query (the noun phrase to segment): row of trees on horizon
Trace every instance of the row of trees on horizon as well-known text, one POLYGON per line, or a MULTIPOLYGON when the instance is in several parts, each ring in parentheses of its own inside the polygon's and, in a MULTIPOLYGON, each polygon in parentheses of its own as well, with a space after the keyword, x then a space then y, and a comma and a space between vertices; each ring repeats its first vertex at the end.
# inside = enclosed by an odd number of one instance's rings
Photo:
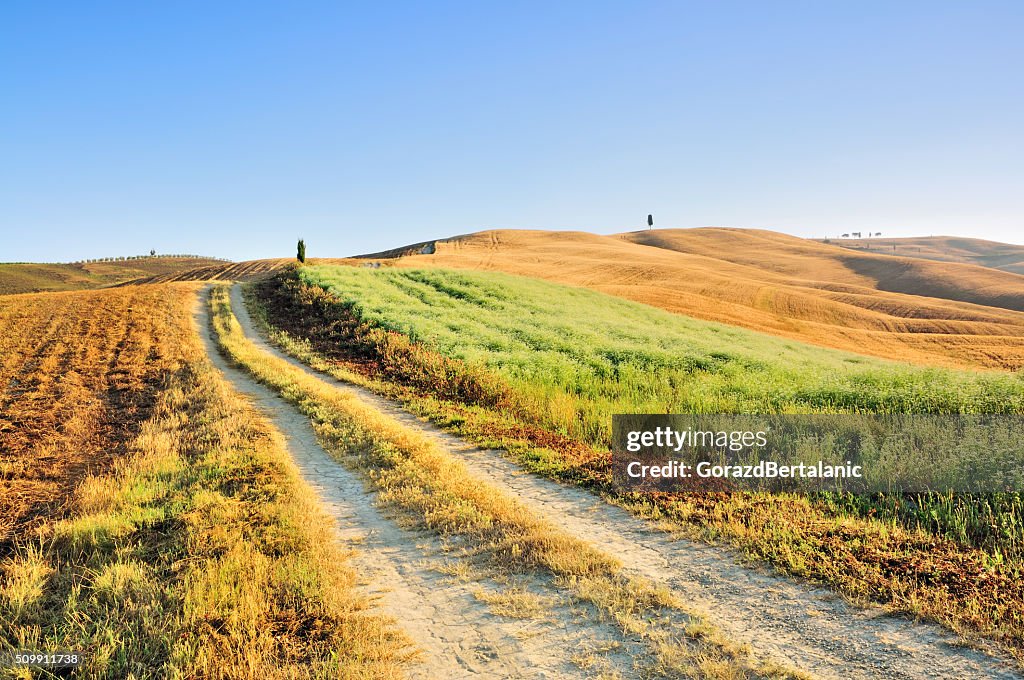
POLYGON ((72 262, 72 264, 77 264, 139 260, 143 260, 155 258, 194 259, 202 259, 229 262, 227 258, 214 257, 191 254, 159 254, 154 250, 148 255, 118 256, 98 258, 84 259, 72 262))

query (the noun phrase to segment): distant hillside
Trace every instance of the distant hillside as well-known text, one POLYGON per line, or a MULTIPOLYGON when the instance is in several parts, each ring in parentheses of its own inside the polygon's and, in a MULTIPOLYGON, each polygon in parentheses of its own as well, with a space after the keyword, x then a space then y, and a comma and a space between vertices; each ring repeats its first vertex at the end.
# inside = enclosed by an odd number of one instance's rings
POLYGON ((606 237, 582 232, 488 231, 433 242, 434 254, 415 254, 383 261, 388 265, 406 267, 448 267, 503 271, 591 288, 691 316, 723 322, 859 353, 931 364, 1015 368, 1024 367, 1024 276, 966 264, 934 262, 866 253, 767 231, 708 228, 681 230, 651 230, 606 237))
POLYGON ((1024 274, 1024 246, 969 238, 945 236, 932 237, 852 239, 831 239, 830 243, 844 248, 877 254, 917 258, 937 261, 973 264, 1019 274, 1024 274))
POLYGON ((142 257, 137 259, 53 264, 36 264, 28 263, 8 264, 0 263, 0 294, 7 294, 88 289, 113 285, 134 279, 158 275, 165 275, 202 266, 225 265, 223 260, 200 257, 142 257))
MULTIPOLYGON (((295 258, 277 258, 275 259, 254 260, 234 263, 219 262, 215 264, 197 267, 126 281, 123 285, 185 281, 228 280, 245 281, 294 263, 295 258)), ((312 258, 307 261, 311 264, 354 264, 358 262, 352 258, 312 258)))
POLYGON ((718 228, 679 230, 639 231, 617 236, 630 242, 674 250, 681 253, 708 257, 755 268, 768 272, 794 276, 800 280, 865 285, 876 290, 939 298, 1024 311, 1024 277, 971 264, 949 264, 896 256, 881 255, 868 251, 849 251, 826 244, 768 231, 718 228))

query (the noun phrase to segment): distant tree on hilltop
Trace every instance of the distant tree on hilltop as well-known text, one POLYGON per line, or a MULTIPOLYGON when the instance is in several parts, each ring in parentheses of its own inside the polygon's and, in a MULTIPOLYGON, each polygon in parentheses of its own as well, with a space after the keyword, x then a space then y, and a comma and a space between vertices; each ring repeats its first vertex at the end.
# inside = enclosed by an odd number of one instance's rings
POLYGON ((648 226, 649 229, 653 228, 653 223, 654 225, 653 219, 653 215, 649 214, 647 218, 647 222, 648 226))
POLYGON ((301 263, 305 263, 306 259, 306 249, 305 244, 303 239, 299 239, 297 246, 297 260, 301 263))

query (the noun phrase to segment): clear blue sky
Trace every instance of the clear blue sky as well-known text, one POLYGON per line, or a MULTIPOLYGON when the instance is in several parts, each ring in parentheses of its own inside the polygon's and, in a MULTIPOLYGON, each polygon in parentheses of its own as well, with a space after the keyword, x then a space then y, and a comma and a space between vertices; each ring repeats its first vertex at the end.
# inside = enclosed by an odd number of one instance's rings
POLYGON ((1020 2, 552 2, 378 3, 314 2, 7 2, 0 3, 0 261, 72 259, 149 251, 201 253, 239 259, 292 255, 296 238, 305 237, 311 257, 348 255, 487 228, 578 229, 606 233, 639 228, 649 211, 661 228, 718 225, 765 228, 818 237, 857 229, 895 235, 957 234, 1024 243, 1024 3, 1020 2))

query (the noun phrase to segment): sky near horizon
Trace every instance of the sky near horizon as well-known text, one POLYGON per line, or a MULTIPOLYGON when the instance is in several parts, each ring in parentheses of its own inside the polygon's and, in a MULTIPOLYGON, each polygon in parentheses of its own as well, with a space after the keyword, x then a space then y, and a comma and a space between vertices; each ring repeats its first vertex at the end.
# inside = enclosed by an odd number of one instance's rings
POLYGON ((293 255, 296 238, 305 238, 310 257, 344 256, 490 228, 576 229, 605 234, 638 229, 652 212, 657 227, 727 226, 772 229, 810 238, 877 230, 887 236, 949 234, 1024 244, 1024 2, 472 2, 386 3, 308 2, 41 3, 13 0, 0 5, 0 261, 63 261, 157 251, 195 253, 239 260, 293 255))

